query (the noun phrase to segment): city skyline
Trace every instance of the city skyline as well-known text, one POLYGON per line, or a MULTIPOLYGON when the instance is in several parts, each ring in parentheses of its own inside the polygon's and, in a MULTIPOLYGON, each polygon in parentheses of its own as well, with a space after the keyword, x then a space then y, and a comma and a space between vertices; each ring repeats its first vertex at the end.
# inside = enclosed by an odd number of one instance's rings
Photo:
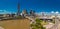
MULTIPOLYGON (((38 13, 39 12, 49 12, 53 11, 56 12, 56 11, 60 12, 60 3, 59 5, 60 1, 60 0, 26 0, 28 1, 24 0, 19 0, 20 4, 20 12, 23 12, 21 11, 25 9, 29 12, 31 10, 32 10, 38 13)), ((17 10, 18 0, 0 0, 0 13, 4 13, 3 14, 8 12, 9 13, 13 13, 11 12, 15 13, 17 12, 17 10)))

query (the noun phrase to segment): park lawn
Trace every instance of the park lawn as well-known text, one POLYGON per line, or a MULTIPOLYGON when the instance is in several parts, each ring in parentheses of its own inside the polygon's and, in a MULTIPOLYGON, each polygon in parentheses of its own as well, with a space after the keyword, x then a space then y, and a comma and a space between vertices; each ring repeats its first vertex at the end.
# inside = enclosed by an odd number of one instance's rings
POLYGON ((49 22, 42 21, 41 24, 43 25, 47 25, 48 23, 49 22))

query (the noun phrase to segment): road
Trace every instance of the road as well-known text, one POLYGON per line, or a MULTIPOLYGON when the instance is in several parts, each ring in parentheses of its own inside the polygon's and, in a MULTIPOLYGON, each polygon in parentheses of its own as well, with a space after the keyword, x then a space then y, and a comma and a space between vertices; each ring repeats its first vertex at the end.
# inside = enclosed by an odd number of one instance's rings
POLYGON ((59 19, 55 18, 55 25, 50 28, 51 29, 58 29, 58 27, 60 23, 59 19))
MULTIPOLYGON (((56 18, 55 19, 55 24, 50 28, 48 29, 58 29, 58 26, 60 26, 59 23, 60 25, 60 20, 59 22, 60 19, 56 18)), ((35 21, 31 18, 29 17, 25 17, 28 18, 31 20, 32 20, 31 23, 35 21)))

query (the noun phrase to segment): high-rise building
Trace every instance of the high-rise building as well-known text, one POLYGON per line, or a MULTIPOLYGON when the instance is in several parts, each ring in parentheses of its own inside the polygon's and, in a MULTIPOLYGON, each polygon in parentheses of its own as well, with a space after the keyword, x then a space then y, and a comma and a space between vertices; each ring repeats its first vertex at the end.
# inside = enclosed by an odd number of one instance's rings
POLYGON ((35 14, 35 13, 32 9, 30 12, 30 15, 34 16, 35 14))
POLYGON ((17 14, 19 17, 20 13, 20 4, 18 0, 18 7, 17 14))
POLYGON ((28 14, 27 10, 25 9, 23 10, 24 14, 28 14))
POLYGON ((28 14, 27 10, 25 8, 22 12, 23 17, 24 16, 27 16, 28 14))

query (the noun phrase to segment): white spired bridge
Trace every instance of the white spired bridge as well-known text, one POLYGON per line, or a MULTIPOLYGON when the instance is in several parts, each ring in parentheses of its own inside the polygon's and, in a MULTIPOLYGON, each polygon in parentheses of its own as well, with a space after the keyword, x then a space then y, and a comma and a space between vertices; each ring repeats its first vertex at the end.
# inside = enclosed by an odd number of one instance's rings
MULTIPOLYGON (((34 22, 35 24, 35 18, 31 16, 25 16, 26 19, 27 17, 30 21, 30 25, 31 24, 34 22)), ((32 27, 29 28, 32 29, 32 27)))
POLYGON ((28 18, 31 22, 30 23, 31 25, 34 21, 35 23, 35 18, 27 16, 24 18, 28 18))

